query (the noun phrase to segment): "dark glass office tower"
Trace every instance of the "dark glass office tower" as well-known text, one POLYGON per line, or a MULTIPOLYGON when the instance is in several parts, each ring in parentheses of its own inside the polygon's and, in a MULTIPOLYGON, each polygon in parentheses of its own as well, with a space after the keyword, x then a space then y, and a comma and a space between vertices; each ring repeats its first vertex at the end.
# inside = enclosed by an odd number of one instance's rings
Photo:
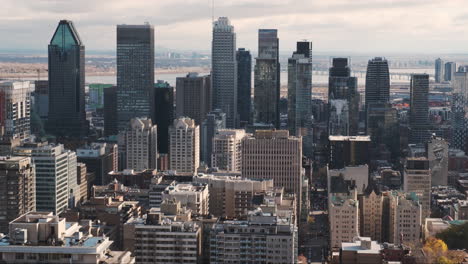
POLYGON ((357 91, 357 77, 350 77, 351 71, 348 65, 348 58, 333 58, 332 65, 329 71, 329 93, 328 97, 329 101, 329 135, 357 135, 358 130, 359 112, 359 95, 357 91))
POLYGON ((414 74, 411 76, 410 91, 410 113, 409 117, 410 137, 409 143, 418 144, 416 143, 421 143, 425 144, 430 136, 430 127, 428 115, 429 109, 428 103, 429 89, 429 75, 425 74, 414 74))
POLYGON ((240 127, 243 128, 247 126, 250 122, 251 116, 251 90, 252 86, 251 82, 252 64, 252 60, 251 55, 249 51, 243 48, 239 48, 237 52, 237 72, 238 76, 237 81, 237 93, 238 99, 237 104, 237 108, 239 119, 240 127))
POLYGON ((117 87, 115 86, 111 86, 113 87, 104 88, 104 135, 107 136, 116 135, 118 134, 117 119, 117 87))
POLYGON ((365 98, 366 108, 372 104, 385 104, 389 102, 390 94, 390 80, 389 69, 387 60, 380 57, 376 57, 368 62, 366 77, 365 92, 365 98))
POLYGON ((157 148, 159 153, 169 153, 169 136, 168 131, 174 120, 174 88, 169 85, 169 83, 162 81, 158 81, 154 87, 154 118, 153 122, 157 127, 157 132, 158 138, 157 143, 158 147, 157 148))
POLYGON ((152 118, 153 111, 152 102, 152 94, 154 83, 154 27, 148 24, 143 25, 117 25, 117 107, 118 127, 119 131, 123 130, 127 128, 131 119, 135 117, 147 117, 152 118))
POLYGON ((457 67, 455 62, 447 62, 446 64, 445 62, 444 76, 444 80, 447 81, 452 81, 454 79, 454 75, 456 71, 457 67))
POLYGON ((256 61, 254 76, 254 97, 255 123, 272 124, 277 128, 280 128, 280 112, 279 108, 280 92, 280 74, 279 51, 279 42, 276 29, 259 29, 259 52, 256 61))
POLYGON ((65 20, 61 20, 54 34, 48 47, 48 64, 49 86, 49 109, 47 130, 52 134, 59 137, 82 137, 87 135, 88 129, 85 112, 85 90, 84 86, 85 82, 85 48, 72 22, 65 20))

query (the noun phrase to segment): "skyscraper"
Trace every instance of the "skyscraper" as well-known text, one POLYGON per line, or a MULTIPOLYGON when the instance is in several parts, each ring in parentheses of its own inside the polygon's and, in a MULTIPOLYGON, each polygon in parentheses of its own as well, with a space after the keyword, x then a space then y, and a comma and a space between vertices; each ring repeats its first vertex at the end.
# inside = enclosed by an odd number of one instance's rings
POLYGON ((107 136, 116 135, 118 134, 117 113, 117 86, 112 86, 114 87, 104 88, 104 135, 107 136))
POLYGON ((468 89, 468 72, 455 72, 452 81, 453 92, 452 93, 452 130, 451 147, 463 150, 465 149, 468 135, 468 121, 466 117, 466 113, 468 109, 467 103, 468 89))
POLYGON ((329 135, 357 135, 359 116, 359 96, 357 90, 357 77, 351 77, 351 70, 348 65, 348 58, 333 58, 332 65, 329 71, 329 92, 328 99, 329 103, 330 117, 334 116, 337 118, 330 118, 329 123, 329 135))
POLYGON ((389 69, 387 60, 380 57, 376 57, 368 62, 366 77, 366 81, 365 98, 366 110, 374 104, 387 104, 390 99, 390 80, 389 69))
POLYGON ((216 22, 215 20, 213 27, 212 50, 212 73, 213 105, 212 109, 221 109, 226 115, 226 125, 230 128, 235 128, 237 125, 237 79, 236 42, 236 34, 232 25, 227 17, 220 17, 216 22))
POLYGON ((444 70, 445 66, 443 60, 439 58, 435 60, 435 82, 437 83, 441 83, 444 79, 444 70))
POLYGON ((129 126, 125 133, 126 161, 126 169, 131 169, 139 171, 150 169, 157 169, 157 129, 155 125, 153 125, 151 119, 145 118, 132 118, 129 126))
POLYGON ((169 138, 168 131, 174 119, 174 88, 170 86, 167 82, 162 81, 158 81, 155 85, 154 92, 154 116, 153 123, 157 126, 158 142, 158 152, 167 154, 169 150, 169 138))
POLYGON ((223 113, 218 109, 210 112, 206 117, 201 126, 200 132, 201 134, 200 143, 200 147, 201 161, 205 162, 210 168, 212 164, 211 160, 213 145, 213 137, 217 134, 220 129, 226 128, 226 117, 225 113, 223 113))
POLYGON ((137 117, 152 117, 152 94, 154 83, 154 27, 148 24, 142 25, 117 25, 117 109, 118 127, 119 131, 125 130, 129 123, 130 119, 137 117))
POLYGON ((259 29, 258 56, 256 59, 256 63, 254 73, 254 113, 255 117, 254 119, 256 123, 272 124, 278 129, 280 125, 280 121, 279 117, 280 113, 279 107, 280 91, 280 74, 279 51, 279 41, 276 29, 259 29))
POLYGON ((180 117, 182 118, 175 119, 169 131, 170 141, 170 148, 169 155, 170 169, 175 171, 179 174, 195 175, 199 166, 200 156, 199 154, 200 150, 199 142, 200 138, 199 133, 199 126, 195 124, 195 120, 185 117, 180 117))
POLYGON ((52 38, 48 47, 49 102, 48 126, 47 127, 49 132, 57 136, 66 136, 81 137, 87 135, 88 126, 85 113, 85 48, 72 22, 65 20, 61 20, 52 38))
POLYGON ((2 114, 0 114, 0 126, 4 128, 0 133, 3 140, 14 139, 24 140, 30 137, 31 131, 30 125, 31 113, 31 83, 28 81, 0 81, 0 110, 2 114))
POLYGON ((452 81, 454 77, 454 75, 457 69, 457 66, 455 62, 447 62, 446 64, 445 62, 444 76, 444 80, 447 81, 452 81))
POLYGON ((428 113, 429 107, 428 103, 429 89, 429 75, 425 74, 414 74, 411 76, 410 93, 410 114, 409 118, 410 136, 409 143, 426 143, 430 136, 430 130, 428 113))
POLYGON ((176 81, 176 118, 181 117, 188 117, 194 119, 197 125, 201 125, 206 116, 211 110, 211 80, 209 75, 205 76, 200 76, 196 73, 193 72, 186 75, 186 77, 178 77, 176 81))
POLYGON ((251 98, 252 86, 251 82, 252 64, 252 60, 251 55, 249 51, 243 48, 239 48, 237 52, 237 68, 238 66, 237 90, 238 96, 237 107, 239 118, 240 127, 244 127, 251 122, 251 98))

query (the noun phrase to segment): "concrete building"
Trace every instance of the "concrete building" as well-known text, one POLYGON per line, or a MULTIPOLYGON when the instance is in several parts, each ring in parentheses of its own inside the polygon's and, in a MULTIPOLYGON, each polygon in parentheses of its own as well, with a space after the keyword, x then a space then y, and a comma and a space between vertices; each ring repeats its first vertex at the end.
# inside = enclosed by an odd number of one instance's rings
POLYGON ((126 186, 132 186, 132 187, 136 186, 141 189, 149 189, 153 178, 157 175, 157 170, 148 169, 142 171, 138 171, 129 169, 122 171, 113 171, 109 172, 108 177, 111 182, 116 180, 126 186))
POLYGON ((145 117, 152 118, 152 108, 153 99, 152 95, 154 83, 154 57, 154 27, 147 23, 143 25, 117 25, 117 108, 118 128, 119 132, 126 129, 131 119, 136 117, 141 118, 145 117))
POLYGON ((30 157, 11 156, 13 157, 0 157, 0 222, 0 232, 5 234, 8 233, 9 223, 21 215, 36 210, 36 192, 35 185, 36 178, 34 165, 30 157))
POLYGON ((109 143, 92 143, 89 145, 84 146, 77 149, 78 162, 86 163, 87 171, 88 172, 94 173, 94 182, 89 182, 87 184, 104 185, 110 182, 110 179, 107 177, 109 172, 114 171, 118 171, 118 148, 117 144, 109 143))
POLYGON ((179 183, 173 186, 168 186, 162 193, 162 201, 167 200, 174 200, 178 202, 183 206, 190 210, 194 213, 204 216, 209 214, 209 189, 208 185, 199 183, 179 183))
POLYGON ((142 170, 151 169, 157 169, 157 158, 158 154, 157 147, 157 127, 153 125, 151 119, 147 118, 131 118, 130 125, 125 132, 126 165, 126 169, 142 170))
POLYGON ((113 243, 108 237, 102 236, 93 236, 90 232, 90 227, 85 228, 76 222, 67 222, 65 218, 60 218, 52 213, 44 212, 33 212, 22 215, 10 223, 10 227, 9 236, 2 235, 0 239, 0 251, 1 261, 5 263, 69 263, 69 262, 86 264, 91 263, 102 264, 126 263, 131 264, 135 263, 135 259, 131 256, 131 252, 112 251, 110 248, 113 243))
POLYGON ((445 66, 443 60, 439 58, 435 60, 435 82, 438 83, 439 83, 443 82, 444 78, 444 70, 445 66))
POLYGON ((457 70, 457 66, 455 62, 447 62, 445 63, 444 76, 444 80, 447 81, 452 81, 454 77, 454 74, 457 70))
POLYGON ((237 99, 237 78, 236 41, 236 34, 232 25, 227 17, 221 17, 214 22, 212 36, 212 73, 213 105, 212 109, 221 109, 226 115, 226 126, 229 128, 233 128, 237 127, 237 99))
POLYGON ((395 202, 394 220, 394 235, 393 242, 396 244, 402 244, 406 242, 418 242, 421 237, 421 229, 423 221, 423 209, 419 201, 419 197, 413 193, 407 194, 401 194, 391 199, 397 199, 393 201, 395 202))
POLYGON ((467 105, 468 91, 468 72, 455 72, 452 81, 452 87, 453 89, 451 106, 452 104, 452 116, 451 118, 452 126, 451 147, 463 150, 465 150, 468 134, 468 127, 467 129, 468 121, 466 115, 468 109, 467 105))
POLYGON ((382 228, 383 206, 383 197, 380 191, 374 184, 368 186, 365 191, 363 195, 359 196, 359 218, 360 222, 359 235, 369 237, 373 240, 381 242, 389 242, 382 240, 382 228))
POLYGON ((288 60, 288 126, 291 134, 297 136, 303 136, 303 147, 304 155, 308 157, 312 157, 312 109, 311 105, 312 91, 312 42, 302 41, 297 43, 297 49, 288 60))
POLYGON ((153 124, 157 125, 158 143, 158 152, 167 154, 169 151, 169 137, 168 133, 169 129, 174 119, 175 112, 174 103, 174 88, 169 85, 169 83, 159 80, 158 80, 154 88, 154 113, 153 124))
POLYGON ((211 84, 211 79, 209 75, 205 76, 199 76, 198 73, 193 72, 186 74, 186 77, 178 77, 176 80, 176 118, 183 117, 188 117, 195 120, 196 125, 200 125, 205 119, 207 114, 211 111, 212 104, 211 95, 212 97, 211 84))
POLYGON ((72 21, 61 20, 58 25, 48 47, 48 70, 49 92, 49 100, 48 123, 47 128, 50 133, 56 136, 75 137, 82 137, 87 135, 88 131, 88 123, 86 119, 85 104, 85 47, 72 21))
MULTIPOLYGON (((383 263, 383 257, 381 253, 382 247, 377 241, 373 241, 370 237, 355 237, 352 242, 346 242, 342 243, 341 247, 339 252, 333 252, 332 259, 332 264, 377 264, 383 263)), ((384 262, 391 264, 394 262, 384 262)))
POLYGON ((169 155, 170 169, 177 172, 179 174, 190 174, 192 175, 196 173, 199 166, 200 154, 200 146, 199 142, 200 138, 199 133, 199 126, 195 124, 195 120, 185 117, 180 118, 175 120, 169 130, 170 142, 170 151, 169 155))
POLYGON ((279 106, 280 92, 280 74, 279 51, 279 40, 277 34, 277 29, 259 29, 258 34, 258 58, 257 56, 254 72, 254 119, 256 123, 272 124, 275 128, 280 129, 280 124, 279 116, 280 114, 279 106))
POLYGON ((244 130, 232 130, 224 129, 219 131, 214 137, 212 141, 212 157, 211 155, 212 163, 211 161, 212 167, 217 168, 221 171, 232 172, 241 172, 242 166, 242 141, 246 135, 244 130))
POLYGON ((359 236, 359 232, 358 228, 359 222, 359 203, 357 197, 357 192, 355 188, 350 187, 342 192, 329 193, 329 209, 328 207, 330 223, 330 244, 332 249, 336 249, 340 248, 343 242, 352 242, 355 237, 359 236))
POLYGON ((358 194, 363 194, 369 185, 369 170, 368 165, 360 165, 358 166, 347 166, 342 169, 330 169, 328 172, 328 186, 331 186, 331 177, 343 176, 345 181, 353 182, 356 187, 358 194))
POLYGON ((430 216, 431 208, 431 170, 429 164, 429 160, 423 156, 419 158, 407 158, 404 173, 404 191, 408 193, 412 192, 416 194, 419 199, 423 212, 422 216, 423 220, 430 216))
POLYGON ((254 209, 253 197, 258 193, 265 192, 273 189, 273 180, 253 180, 232 176, 217 176, 200 174, 194 177, 193 182, 206 184, 209 188, 209 213, 217 217, 222 217, 233 218, 243 216, 249 211, 254 209))
POLYGON ((420 143, 425 144, 430 137, 431 133, 430 134, 429 113, 428 115, 429 108, 429 104, 428 100, 429 94, 429 75, 425 74, 414 74, 411 76, 410 91, 410 105, 409 122, 410 134, 409 143, 415 144, 420 143))
POLYGON ((216 264, 223 263, 245 262, 250 263, 297 263, 297 246, 298 240, 297 227, 290 216, 278 216, 275 211, 267 212, 258 209, 250 212, 246 221, 219 221, 213 225, 210 231, 210 263, 216 264))
POLYGON ((369 136, 329 136, 329 169, 341 169, 347 166, 356 166, 360 165, 369 164, 370 159, 369 155, 369 151, 371 140, 369 136))
POLYGON ((302 194, 302 184, 304 172, 302 165, 302 137, 289 136, 288 130, 257 130, 254 135, 245 137, 242 144, 242 176, 251 179, 273 179, 275 187, 283 187, 286 192, 294 193, 296 196, 298 208, 301 208, 302 194))
POLYGON ((442 185, 444 186, 448 185, 448 166, 449 152, 448 154, 449 149, 448 142, 443 139, 438 137, 432 136, 430 140, 426 146, 430 169, 431 169, 431 185, 434 186, 442 185))
POLYGON ((1 129, 0 134, 3 140, 12 139, 16 139, 23 140, 28 139, 31 133, 30 121, 31 117, 31 94, 33 86, 30 81, 0 81, 0 109, 1 113, 0 120, 0 125, 1 129))
POLYGON ((176 216, 172 218, 166 216, 163 212, 156 210, 158 208, 152 208, 147 215, 140 218, 132 218, 124 225, 124 240, 125 248, 132 249, 137 263, 154 264, 154 263, 163 264, 190 263, 195 264, 200 263, 202 248, 202 228, 196 223, 188 219, 182 220, 178 220, 176 216))
POLYGON ((77 165, 77 185, 78 183, 80 189, 79 202, 80 203, 86 202, 88 199, 89 187, 88 189, 87 171, 86 164, 78 162, 77 165))
POLYGON ((201 155, 201 159, 208 167, 212 167, 212 161, 211 159, 213 147, 213 137, 217 134, 220 129, 226 129, 226 117, 225 113, 223 113, 218 109, 216 109, 207 114, 205 119, 201 125, 200 131, 201 135, 200 144, 201 146, 200 151, 201 155))
POLYGON ((238 75, 237 82, 238 96, 237 107, 239 118, 240 127, 244 128, 252 122, 251 110, 252 106, 251 102, 252 100, 252 59, 250 51, 249 51, 244 48, 239 48, 236 53, 237 63, 237 67, 238 75))

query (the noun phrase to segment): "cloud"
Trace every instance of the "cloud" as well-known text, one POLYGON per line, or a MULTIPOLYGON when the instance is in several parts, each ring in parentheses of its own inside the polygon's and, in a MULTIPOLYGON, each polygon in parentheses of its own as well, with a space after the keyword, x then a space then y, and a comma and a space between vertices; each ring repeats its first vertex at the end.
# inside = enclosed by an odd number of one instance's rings
MULTIPOLYGON (((468 20, 468 14, 463 10, 464 0, 321 0, 216 0, 214 11, 216 16, 228 16, 236 29, 239 46, 257 50, 257 28, 278 28, 281 50, 292 50, 297 40, 305 38, 314 41, 314 48, 319 51, 335 51, 374 52, 378 51, 401 52, 467 52, 468 30, 463 24, 468 20)), ((46 47, 59 20, 64 18, 73 20, 87 48, 94 50, 104 50, 115 49, 115 24, 140 24, 147 21, 155 26, 157 45, 179 49, 209 50, 211 39, 211 0, 12 0, 2 0, 2 9, 0 9, 0 49, 23 48, 34 49, 46 47)))

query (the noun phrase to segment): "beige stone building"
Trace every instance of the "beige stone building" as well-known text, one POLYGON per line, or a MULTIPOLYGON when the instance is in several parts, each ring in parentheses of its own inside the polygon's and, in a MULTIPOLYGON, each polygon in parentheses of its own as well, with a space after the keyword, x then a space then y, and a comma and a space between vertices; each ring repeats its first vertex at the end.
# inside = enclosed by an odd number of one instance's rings
POLYGON ((373 188, 373 186, 369 186, 364 193, 364 194, 359 197, 360 215, 360 225, 359 232, 361 236, 368 237, 379 242, 382 242, 382 227, 383 205, 383 197, 380 192, 377 188, 373 188))
POLYGON ((419 197, 414 193, 406 194, 401 193, 393 197, 394 211, 394 220, 393 224, 394 230, 393 235, 394 233, 393 243, 398 244, 409 242, 418 242, 421 238, 422 217, 423 209, 419 201, 419 197))
POLYGON ((169 200, 174 200, 181 203, 181 205, 189 209, 194 213, 201 215, 209 215, 209 189, 208 185, 201 183, 177 183, 179 184, 168 186, 162 193, 162 201, 169 200))
POLYGON ((429 165, 429 160, 424 157, 415 157, 413 158, 407 158, 404 173, 404 192, 409 193, 414 192, 418 196, 423 212, 423 220, 430 216, 431 208, 431 171, 429 165))
POLYGON ((213 139, 212 160, 212 167, 215 167, 222 171, 233 172, 240 172, 242 167, 242 140, 246 135, 244 130, 226 129, 222 129, 215 135, 213 139))
POLYGON ((130 125, 127 131, 125 131, 126 164, 126 169, 132 169, 140 171, 148 169, 157 169, 157 126, 152 124, 151 119, 145 118, 134 118, 130 120, 130 125))
POLYGON ((359 203, 357 197, 357 192, 354 187, 346 192, 334 193, 330 193, 329 198, 329 215, 330 233, 331 249, 340 249, 342 242, 353 242, 354 237, 360 236, 358 228, 359 222, 359 203))
POLYGON ((196 173, 199 166, 200 158, 200 143, 199 126, 195 124, 195 120, 186 117, 182 117, 174 120, 173 125, 169 128, 170 148, 170 154, 169 159, 170 165, 170 169, 177 172, 177 174, 182 174, 193 175, 196 173))
POLYGON ((273 179, 275 187, 283 187, 286 192, 290 192, 296 195, 298 211, 301 207, 302 195, 302 183, 304 172, 302 165, 302 137, 289 136, 288 130, 257 130, 254 135, 245 137, 242 144, 242 176, 251 179, 273 179))
POLYGON ((226 216, 224 217, 231 218, 238 217, 244 215, 250 210, 254 209, 253 199, 255 194, 263 192, 273 189, 273 180, 262 180, 246 179, 241 177, 227 176, 218 176, 200 174, 194 177, 193 182, 205 184, 209 186, 209 213, 218 217, 226 216))

